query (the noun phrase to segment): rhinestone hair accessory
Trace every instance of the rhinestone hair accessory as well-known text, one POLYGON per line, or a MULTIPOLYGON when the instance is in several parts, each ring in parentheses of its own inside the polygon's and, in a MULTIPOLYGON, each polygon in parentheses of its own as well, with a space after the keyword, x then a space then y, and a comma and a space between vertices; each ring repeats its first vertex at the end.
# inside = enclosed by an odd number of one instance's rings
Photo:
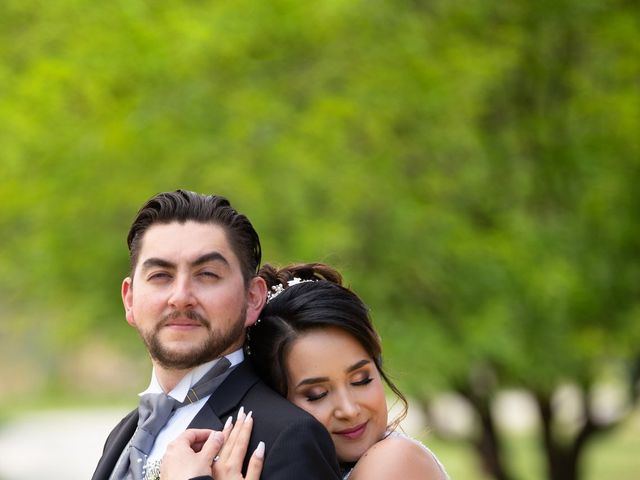
POLYGON ((267 293, 267 304, 275 298, 287 288, 299 284, 309 282, 315 282, 318 280, 310 279, 302 279, 298 277, 294 277, 293 279, 288 281, 286 287, 281 283, 277 285, 272 286, 270 290, 267 293))

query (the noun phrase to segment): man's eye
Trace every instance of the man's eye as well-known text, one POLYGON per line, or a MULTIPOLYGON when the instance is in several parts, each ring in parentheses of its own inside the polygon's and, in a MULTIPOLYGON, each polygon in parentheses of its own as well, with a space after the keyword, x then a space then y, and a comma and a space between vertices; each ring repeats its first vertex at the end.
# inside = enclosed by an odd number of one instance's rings
POLYGON ((209 278, 214 278, 216 279, 221 277, 217 274, 213 272, 209 271, 204 271, 200 273, 200 275, 209 278))
POLYGON ((170 276, 168 273, 164 272, 157 272, 149 275, 148 278, 150 280, 160 280, 169 278, 170 276))

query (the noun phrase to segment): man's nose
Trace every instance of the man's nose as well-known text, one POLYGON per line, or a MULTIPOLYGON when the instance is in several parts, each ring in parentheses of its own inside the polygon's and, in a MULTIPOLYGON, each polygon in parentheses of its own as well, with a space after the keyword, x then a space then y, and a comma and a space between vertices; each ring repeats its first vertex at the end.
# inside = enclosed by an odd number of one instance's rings
POLYGON ((169 305, 176 309, 183 309, 193 307, 196 302, 191 283, 188 278, 182 278, 178 277, 175 281, 168 301, 169 305))

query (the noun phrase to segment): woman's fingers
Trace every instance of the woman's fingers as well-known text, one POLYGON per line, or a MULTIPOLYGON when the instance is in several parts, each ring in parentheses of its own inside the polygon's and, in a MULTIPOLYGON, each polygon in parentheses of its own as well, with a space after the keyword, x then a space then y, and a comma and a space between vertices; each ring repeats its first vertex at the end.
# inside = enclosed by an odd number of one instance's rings
MULTIPOLYGON (((247 418, 247 414, 244 411, 244 407, 240 407, 236 419, 236 421, 232 428, 229 436, 226 442, 232 446, 233 446, 237 440, 242 426, 247 418)), ((248 415, 251 416, 251 412, 249 412, 248 415)))
POLYGON ((177 437, 173 442, 180 443, 185 443, 189 445, 193 445, 199 443, 204 443, 209 437, 213 430, 207 429, 187 429, 177 437))
POLYGON ((265 448, 265 444, 261 441, 256 448, 253 453, 250 459, 245 480, 259 480, 263 465, 264 460, 265 448))
MULTIPOLYGON (((219 455, 220 459, 225 461, 230 458, 234 450, 235 446, 239 433, 247 415, 244 412, 244 407, 240 407, 237 415, 235 424, 231 424, 229 427, 229 432, 225 439, 223 448, 219 455)), ((225 430, 227 429, 227 425, 225 425, 225 430)), ((246 448, 243 454, 243 456, 246 452, 246 448)))
POLYGON ((224 436, 221 432, 215 431, 210 434, 208 438, 202 446, 200 453, 202 455, 212 464, 214 460, 218 455, 223 445, 224 440, 224 436))
POLYGON ((228 422, 222 432, 202 429, 188 429, 169 444, 162 461, 161 472, 161 480, 179 480, 213 473, 214 478, 221 480, 259 480, 264 461, 265 445, 261 442, 252 454, 248 466, 246 477, 242 477, 242 466, 250 441, 253 424, 252 412, 245 414, 242 407, 238 413, 235 425, 228 422))
POLYGON ((202 448, 205 443, 212 435, 213 431, 208 429, 187 429, 174 440, 174 442, 183 443, 189 445, 194 452, 199 452, 202 448))
POLYGON ((180 480, 210 474, 212 461, 222 445, 223 437, 222 433, 209 430, 202 430, 188 429, 177 437, 174 441, 170 442, 163 457, 161 465, 161 480, 180 480))
POLYGON ((242 468, 245 456, 246 456, 251 437, 253 422, 252 412, 245 414, 242 407, 237 415, 235 424, 229 431, 223 447, 212 467, 213 477, 220 480, 235 479, 239 479, 259 480, 260 475, 263 467, 265 447, 262 441, 250 457, 246 477, 242 477, 242 468))
POLYGON ((222 432, 224 436, 224 438, 225 444, 228 440, 231 432, 233 427, 233 417, 229 416, 223 428, 222 432))
POLYGON ((233 449, 230 453, 230 459, 234 460, 237 462, 242 463, 247 452, 253 425, 253 421, 252 412, 249 412, 245 417, 242 423, 237 422, 232 433, 233 434, 237 432, 234 441, 233 449))

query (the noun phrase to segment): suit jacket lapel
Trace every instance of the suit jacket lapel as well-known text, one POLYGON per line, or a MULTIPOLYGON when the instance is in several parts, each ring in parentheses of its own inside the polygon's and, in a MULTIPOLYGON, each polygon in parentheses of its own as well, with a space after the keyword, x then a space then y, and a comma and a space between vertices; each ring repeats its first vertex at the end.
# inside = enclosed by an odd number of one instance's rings
POLYGON ((99 462, 93 475, 92 480, 107 480, 121 455, 125 447, 133 435, 137 426, 138 420, 137 408, 123 419, 119 426, 116 427, 107 440, 103 454, 99 462))
MULTIPOLYGON (((220 419, 225 419, 239 408, 239 403, 246 393, 259 379, 248 361, 244 361, 233 369, 191 422, 188 428, 201 428, 221 430, 224 424, 220 419)), ((91 480, 108 480, 123 450, 133 435, 137 426, 138 416, 136 409, 123 419, 119 425, 115 427, 106 442, 104 451, 91 480)))
POLYGON ((244 360, 241 364, 234 368, 225 380, 215 391, 205 405, 198 413, 188 428, 205 428, 217 430, 221 430, 223 426, 221 419, 225 420, 231 413, 239 407, 239 403, 246 393, 259 379, 255 373, 247 360, 244 360))

